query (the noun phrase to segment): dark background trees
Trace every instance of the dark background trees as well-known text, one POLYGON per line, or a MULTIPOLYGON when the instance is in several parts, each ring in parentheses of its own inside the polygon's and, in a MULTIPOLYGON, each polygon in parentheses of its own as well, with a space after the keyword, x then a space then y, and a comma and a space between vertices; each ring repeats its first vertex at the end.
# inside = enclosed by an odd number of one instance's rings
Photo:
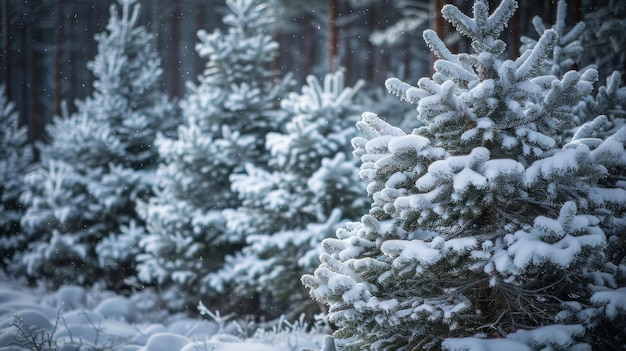
MULTIPOLYGON (((280 44, 281 52, 274 65, 276 70, 291 71, 300 83, 311 73, 320 76, 340 66, 345 67, 347 83, 365 78, 368 86, 378 86, 390 74, 412 81, 430 72, 430 55, 421 38, 421 30, 434 27, 452 46, 453 50, 466 50, 468 43, 456 35, 440 16, 439 9, 446 3, 453 3, 466 12, 471 12, 471 2, 460 0, 341 0, 313 1, 273 0, 271 5, 279 15, 272 34, 280 44)), ((80 0, 46 0, 34 1, 0 0, 1 38, 0 79, 6 86, 7 99, 15 101, 22 125, 29 125, 29 140, 43 140, 45 126, 55 115, 62 115, 63 101, 67 101, 69 112, 74 111, 73 100, 87 96, 93 77, 85 68, 88 60, 95 55, 96 45, 92 36, 105 28, 110 1, 80 0)), ((203 70, 203 63, 195 54, 194 48, 197 42, 196 31, 202 29, 211 30, 222 25, 220 20, 225 10, 223 0, 152 0, 140 2, 143 7, 141 23, 157 36, 157 47, 163 60, 164 73, 162 90, 171 96, 179 99, 184 91, 185 82, 195 79, 203 70)), ((509 52, 514 55, 519 51, 519 36, 526 35, 536 36, 530 20, 538 14, 547 23, 553 23, 556 15, 556 1, 521 1, 518 10, 505 34, 509 52)), ((570 0, 568 9, 570 21, 577 21, 602 8, 610 8, 614 17, 625 6, 612 6, 610 0, 570 0)))

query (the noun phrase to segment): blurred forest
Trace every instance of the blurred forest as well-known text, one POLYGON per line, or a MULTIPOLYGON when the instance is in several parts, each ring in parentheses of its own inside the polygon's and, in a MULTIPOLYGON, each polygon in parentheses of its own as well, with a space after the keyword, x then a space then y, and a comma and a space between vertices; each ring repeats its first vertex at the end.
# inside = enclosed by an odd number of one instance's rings
MULTIPOLYGON (((455 49, 465 51, 467 45, 440 16, 440 8, 447 3, 453 3, 467 13, 471 13, 471 2, 463 0, 322 0, 314 1, 292 0, 271 0, 277 19, 272 34, 280 45, 280 55, 275 59, 274 68, 284 72, 292 72, 300 83, 311 73, 319 76, 340 66, 345 67, 347 83, 364 78, 367 87, 379 87, 389 74, 413 83, 430 72, 431 56, 421 37, 422 29, 433 28, 455 49)), ((43 140, 44 126, 56 115, 62 115, 65 105, 69 114, 74 110, 73 101, 88 96, 93 77, 86 66, 96 53, 95 34, 103 31, 109 17, 108 9, 112 1, 90 0, 1 0, 1 30, 0 83, 5 84, 8 99, 16 102, 21 124, 29 126, 29 141, 43 140)), ((194 49, 197 42, 196 32, 200 29, 212 30, 222 26, 221 19, 225 11, 223 0, 142 0, 141 20, 155 36, 164 71, 162 82, 162 91, 175 98, 183 97, 186 81, 193 81, 202 71, 203 63, 194 49)), ((515 57, 518 53, 520 36, 538 37, 532 26, 532 17, 539 16, 547 23, 554 23, 557 1, 520 1, 520 6, 507 30, 508 54, 515 57)), ((575 22, 609 2, 601 0, 575 0, 570 2, 567 18, 575 22)))

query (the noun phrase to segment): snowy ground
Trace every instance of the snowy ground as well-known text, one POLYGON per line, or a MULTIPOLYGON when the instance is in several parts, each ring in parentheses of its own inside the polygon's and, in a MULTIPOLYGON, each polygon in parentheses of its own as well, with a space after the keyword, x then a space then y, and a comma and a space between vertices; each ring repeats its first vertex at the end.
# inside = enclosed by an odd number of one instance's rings
POLYGON ((127 298, 105 291, 89 290, 76 286, 65 286, 54 292, 49 292, 42 288, 32 289, 0 277, 0 351, 42 350, 73 351, 81 350, 158 351, 295 351, 305 348, 319 349, 324 335, 320 330, 308 331, 303 321, 292 322, 283 320, 277 321, 271 329, 263 329, 250 323, 234 322, 209 311, 206 319, 196 319, 181 315, 170 315, 159 309, 157 295, 145 292, 127 298))

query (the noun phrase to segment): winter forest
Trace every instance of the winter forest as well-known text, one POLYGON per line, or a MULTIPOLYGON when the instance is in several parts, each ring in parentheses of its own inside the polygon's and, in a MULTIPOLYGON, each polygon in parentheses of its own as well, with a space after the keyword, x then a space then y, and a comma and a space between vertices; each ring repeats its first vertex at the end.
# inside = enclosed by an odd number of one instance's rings
POLYGON ((0 351, 46 350, 239 351, 443 350, 450 351, 626 351, 626 2, 619 0, 518 1, 512 0, 339 0, 317 1, 265 0, 193 0, 27 1, 1 0, 0 157, 0 351))

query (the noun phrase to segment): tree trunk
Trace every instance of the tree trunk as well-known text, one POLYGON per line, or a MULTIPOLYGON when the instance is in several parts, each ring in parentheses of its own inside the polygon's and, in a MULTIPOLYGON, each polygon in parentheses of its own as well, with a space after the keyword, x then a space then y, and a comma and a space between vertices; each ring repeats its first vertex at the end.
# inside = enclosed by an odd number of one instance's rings
POLYGON ((327 71, 330 72, 334 71, 335 67, 335 62, 338 57, 338 36, 337 19, 339 15, 339 7, 338 0, 329 0, 329 6, 328 11, 329 15, 328 20, 328 42, 327 71))
POLYGON ((56 21, 54 45, 54 57, 53 70, 54 78, 53 76, 54 91, 53 112, 55 116, 60 116, 61 114, 62 86, 61 81, 62 62, 61 58, 63 49, 63 31, 64 27, 63 0, 56 0, 56 21))
MULTIPOLYGON (((198 4, 196 9, 197 11, 195 21, 196 21, 195 30, 193 34, 193 38, 197 38, 195 34, 198 30, 203 28, 206 22, 206 20, 203 15, 204 13, 202 4, 198 4)), ((193 53, 187 53, 193 55, 194 59, 194 70, 195 74, 192 76, 195 77, 203 72, 205 63, 204 61, 194 50, 193 53)))
POLYGON ((182 14, 179 0, 171 0, 172 7, 171 20, 171 24, 172 28, 170 41, 171 47, 170 54, 170 58, 171 88, 170 95, 174 97, 180 97, 180 81, 181 69, 180 46, 180 31, 181 21, 180 21, 182 14))
MULTIPOLYGON (((446 28, 446 21, 443 17, 441 11, 442 7, 446 4, 446 0, 435 0, 431 2, 433 6, 432 11, 433 17, 431 21, 433 22, 431 27, 432 27, 441 40, 445 42, 446 32, 445 34, 446 28)), ((433 68, 434 63, 437 59, 435 55, 431 53, 431 61, 430 68, 431 74, 434 73, 434 66, 433 68)))
POLYGON ((300 81, 304 81, 307 76, 313 72, 315 61, 315 50, 316 46, 315 44, 316 40, 315 21, 312 16, 307 16, 307 20, 305 29, 304 58, 303 70, 299 77, 300 81))
POLYGON ((42 30, 40 26, 40 21, 41 13, 38 5, 31 1, 30 5, 29 12, 32 17, 26 20, 29 24, 28 33, 28 50, 30 53, 30 58, 28 66, 29 73, 28 86, 28 97, 31 106, 31 110, 27 117, 29 121, 30 140, 39 140, 43 139, 43 132, 45 123, 43 113, 43 107, 41 102, 42 96, 42 81, 44 77, 41 67, 43 63, 43 56, 41 51, 42 39, 42 30))
MULTIPOLYGON (((365 42, 366 55, 367 59, 365 66, 365 79, 370 82, 374 80, 375 75, 374 72, 378 68, 376 64, 377 58, 376 52, 377 50, 368 38, 365 42)), ((377 23, 377 19, 380 14, 379 11, 381 8, 381 3, 375 3, 369 8, 366 24, 367 31, 368 35, 374 32, 378 28, 377 23)))
POLYGON ((2 82, 5 86, 5 93, 7 97, 8 101, 12 101, 11 73, 11 59, 10 36, 11 38, 10 29, 10 25, 9 0, 2 0, 1 6, 2 6, 2 28, 3 60, 3 71, 2 82))
MULTIPOLYGON (((354 26, 342 27, 342 36, 338 40, 341 47, 341 56, 337 62, 337 67, 333 67, 336 69, 340 67, 344 69, 345 79, 346 85, 353 81, 353 77, 359 73, 355 73, 355 64, 353 61, 353 52, 352 47, 355 30, 354 26)), ((349 3, 345 1, 339 11, 341 13, 347 14, 352 13, 349 3)))

